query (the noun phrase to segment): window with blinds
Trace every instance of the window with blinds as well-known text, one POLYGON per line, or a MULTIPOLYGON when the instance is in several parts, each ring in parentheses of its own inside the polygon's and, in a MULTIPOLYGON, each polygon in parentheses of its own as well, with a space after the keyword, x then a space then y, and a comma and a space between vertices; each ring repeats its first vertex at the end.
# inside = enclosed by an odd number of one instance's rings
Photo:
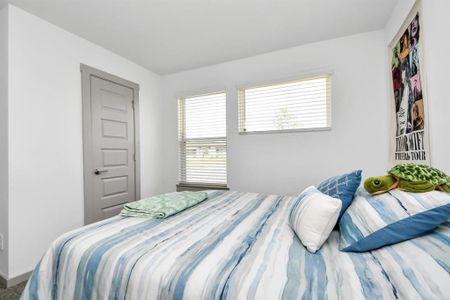
POLYGON ((239 91, 239 129, 240 133, 264 132, 278 132, 308 130, 326 129, 331 127, 331 82, 329 74, 317 77, 282 83, 256 87, 241 89, 239 91))
POLYGON ((180 172, 180 184, 226 186, 227 182, 227 153, 226 130, 226 94, 223 92, 179 99, 179 138, 180 172))

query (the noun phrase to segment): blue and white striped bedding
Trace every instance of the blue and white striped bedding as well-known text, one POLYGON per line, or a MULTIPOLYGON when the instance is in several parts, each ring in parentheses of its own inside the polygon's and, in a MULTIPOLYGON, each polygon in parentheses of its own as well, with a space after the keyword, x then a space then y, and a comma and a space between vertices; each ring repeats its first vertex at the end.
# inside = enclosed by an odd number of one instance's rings
POLYGON ((410 193, 395 189, 383 194, 374 196, 369 194, 361 187, 357 192, 354 200, 350 208, 346 210, 339 223, 341 236, 340 245, 340 249, 344 251, 350 251, 363 252, 417 237, 430 232, 442 223, 448 221, 450 214, 450 194, 439 191, 433 191, 425 193, 410 193))
POLYGON ((434 232, 426 236, 367 253, 347 253, 338 251, 339 235, 335 231, 317 254, 308 253, 288 225, 288 216, 293 202, 292 197, 268 196, 252 193, 226 192, 212 192, 208 200, 188 210, 164 220, 155 220, 115 217, 65 234, 54 242, 34 271, 23 294, 23 299, 323 299, 446 299, 450 294, 450 222, 443 224, 434 232))

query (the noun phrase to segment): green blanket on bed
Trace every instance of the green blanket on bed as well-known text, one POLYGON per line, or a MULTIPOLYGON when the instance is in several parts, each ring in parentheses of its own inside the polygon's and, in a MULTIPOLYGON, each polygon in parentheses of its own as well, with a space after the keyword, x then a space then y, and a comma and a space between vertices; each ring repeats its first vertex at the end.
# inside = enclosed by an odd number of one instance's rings
POLYGON ((166 218, 193 206, 207 199, 208 195, 206 192, 179 192, 163 194, 144 199, 126 204, 121 212, 121 216, 128 217, 159 218, 160 219, 166 218))

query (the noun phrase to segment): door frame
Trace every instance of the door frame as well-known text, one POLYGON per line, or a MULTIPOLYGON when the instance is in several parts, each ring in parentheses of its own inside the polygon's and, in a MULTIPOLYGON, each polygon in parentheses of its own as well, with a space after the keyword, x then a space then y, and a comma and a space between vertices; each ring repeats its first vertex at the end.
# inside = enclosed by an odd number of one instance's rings
POLYGON ((134 112, 134 125, 135 177, 135 196, 136 200, 140 199, 140 152, 139 107, 139 85, 135 83, 89 66, 84 64, 80 64, 82 92, 82 110, 83 150, 83 165, 84 187, 84 225, 95 222, 94 217, 91 213, 93 209, 92 204, 88 199, 92 199, 94 188, 93 184, 90 180, 91 173, 95 168, 92 160, 93 154, 92 136, 91 99, 91 78, 96 77, 129 88, 133 90, 134 112))

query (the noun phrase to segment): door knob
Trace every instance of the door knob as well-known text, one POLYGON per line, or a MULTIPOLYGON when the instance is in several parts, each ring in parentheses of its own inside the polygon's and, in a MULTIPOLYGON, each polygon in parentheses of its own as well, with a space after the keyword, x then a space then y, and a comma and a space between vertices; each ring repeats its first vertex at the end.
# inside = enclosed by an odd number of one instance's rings
POLYGON ((108 170, 104 169, 95 169, 94 174, 99 175, 102 173, 108 172, 108 170))

